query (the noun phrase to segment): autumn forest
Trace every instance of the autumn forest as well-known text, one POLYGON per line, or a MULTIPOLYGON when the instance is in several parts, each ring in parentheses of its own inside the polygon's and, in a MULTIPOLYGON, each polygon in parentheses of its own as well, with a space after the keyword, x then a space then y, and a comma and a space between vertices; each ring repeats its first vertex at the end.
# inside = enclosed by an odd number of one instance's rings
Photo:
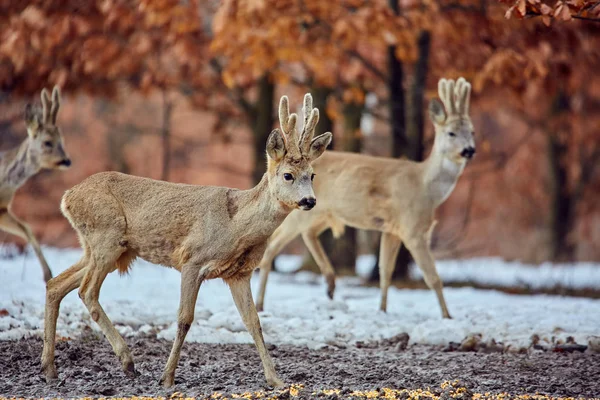
MULTIPOLYGON (((40 89, 59 85, 64 100, 58 121, 74 166, 66 172, 44 172, 31 179, 18 193, 12 208, 31 225, 42 245, 77 247, 76 236, 58 208, 63 192, 94 172, 113 170, 177 182, 250 188, 265 172, 265 141, 277 123, 277 100, 286 93, 294 104, 300 104, 303 93, 310 92, 322 114, 316 132, 334 132, 333 149, 422 161, 432 148, 433 128, 427 113, 427 101, 436 96, 438 79, 464 77, 474 84, 471 104, 477 152, 450 198, 438 209, 438 225, 430 243, 437 258, 494 256, 533 263, 548 261, 600 261, 600 2, 576 0, 360 0, 206 0, 35 0, 27 2, 0 0, 0 151, 15 147, 25 138, 24 110, 26 102, 39 102, 40 89)), ((357 253, 375 253, 380 233, 348 230, 340 240, 333 240, 329 232, 321 237, 335 266, 351 266, 357 253)), ((0 232, 0 242, 14 243, 16 251, 24 251, 25 241, 0 232)), ((398 258, 400 275, 411 258, 407 251, 398 258)), ((299 241, 289 251, 306 252, 299 241)))

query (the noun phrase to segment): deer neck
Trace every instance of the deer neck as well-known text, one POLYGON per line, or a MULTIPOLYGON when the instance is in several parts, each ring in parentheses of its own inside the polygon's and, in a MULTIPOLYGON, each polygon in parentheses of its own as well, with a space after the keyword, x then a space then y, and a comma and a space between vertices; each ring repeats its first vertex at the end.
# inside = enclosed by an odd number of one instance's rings
POLYGON ((244 222, 241 224, 246 225, 254 231, 259 230, 258 235, 264 235, 268 238, 283 221, 292 210, 292 209, 280 203, 270 189, 268 175, 265 173, 259 183, 253 188, 239 192, 239 203, 247 208, 247 212, 243 213, 244 222))
POLYGON ((444 155, 439 147, 434 141, 434 145, 430 155, 424 163, 424 183, 429 197, 433 202, 436 208, 449 197, 465 167, 466 161, 462 159, 456 161, 449 158, 444 155))
POLYGON ((41 168, 39 157, 32 149, 30 141, 28 137, 21 145, 20 147, 14 150, 7 155, 8 159, 5 165, 3 173, 2 186, 8 187, 16 189, 23 185, 29 178, 39 172, 41 168))

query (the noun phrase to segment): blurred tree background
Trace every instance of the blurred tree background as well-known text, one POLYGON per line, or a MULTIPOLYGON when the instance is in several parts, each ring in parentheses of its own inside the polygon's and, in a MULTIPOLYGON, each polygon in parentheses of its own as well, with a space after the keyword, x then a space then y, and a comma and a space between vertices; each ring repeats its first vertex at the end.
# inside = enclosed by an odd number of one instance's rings
MULTIPOLYGON (((469 164, 454 193, 441 208, 432 244, 438 257, 465 257, 494 255, 536 263, 544 261, 600 260, 600 119, 600 1, 486 0, 240 0, 208 1, 184 0, 96 0, 36 0, 27 2, 0 1, 0 151, 16 146, 24 139, 23 104, 37 100, 42 87, 61 86, 64 98, 59 120, 74 165, 68 172, 45 172, 32 179, 17 195, 14 210, 31 224, 44 245, 76 246, 76 238, 57 207, 64 191, 92 173, 109 169, 171 181, 247 188, 260 179, 265 169, 264 142, 276 123, 276 105, 280 95, 288 94, 297 105, 305 92, 310 91, 322 113, 318 131, 334 131, 333 149, 420 160, 427 156, 434 136, 424 108, 430 98, 437 96, 437 79, 463 76, 473 83, 472 117, 476 127, 477 157, 469 164)), ((342 239, 335 241, 327 231, 321 237, 339 273, 352 273, 357 253, 375 253, 379 234, 348 229, 342 239)), ((395 277, 406 276, 410 255, 401 251, 395 277)), ((0 241, 19 243, 17 238, 0 232, 0 241)), ((296 241, 290 251, 304 251, 296 241)))

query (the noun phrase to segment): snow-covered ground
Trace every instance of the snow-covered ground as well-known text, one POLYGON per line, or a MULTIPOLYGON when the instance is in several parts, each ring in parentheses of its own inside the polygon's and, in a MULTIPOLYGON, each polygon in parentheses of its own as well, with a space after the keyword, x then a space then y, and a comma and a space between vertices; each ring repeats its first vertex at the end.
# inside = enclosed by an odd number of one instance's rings
MULTIPOLYGON (((439 274, 444 282, 466 282, 499 287, 536 289, 548 289, 558 287, 574 289, 595 289, 600 290, 600 264, 585 262, 565 264, 544 263, 538 266, 525 265, 519 262, 508 262, 496 257, 455 260, 440 260, 435 262, 439 274)), ((304 257, 297 255, 280 255, 276 260, 276 267, 283 272, 291 272, 297 270, 301 264, 304 257)), ((372 255, 362 255, 357 258, 356 269, 358 275, 362 277, 369 277, 376 262, 376 257, 372 255)), ((410 279, 419 280, 423 277, 421 271, 413 264, 410 270, 410 279)))
MULTIPOLYGON (((352 345, 356 342, 388 338, 402 332, 408 332, 411 343, 446 344, 450 341, 458 342, 470 334, 481 333, 484 340, 493 339, 515 346, 529 346, 531 335, 535 333, 544 339, 574 337, 578 343, 586 344, 589 337, 600 335, 600 300, 540 295, 532 296, 515 296, 493 291, 468 288, 445 288, 445 295, 453 320, 443 320, 434 293, 427 290, 399 290, 391 287, 388 300, 388 313, 379 312, 379 289, 358 286, 358 278, 340 279, 334 302, 327 299, 322 277, 306 273, 289 275, 273 273, 268 286, 265 307, 260 319, 267 342, 303 345, 313 348, 327 346, 352 345)), ((176 317, 179 299, 179 272, 138 261, 128 276, 110 275, 103 284, 100 300, 110 318, 124 335, 155 331, 163 338, 173 339, 176 331, 176 317)), ((32 253, 24 257, 0 260, 0 310, 5 308, 9 316, 0 316, 0 340, 15 339, 29 335, 42 335, 45 293, 40 267, 32 253)), ((246 331, 236 310, 226 285, 219 279, 202 284, 196 309, 196 319, 187 337, 191 341, 219 343, 251 343, 251 338, 246 331)), ((439 262, 440 273, 445 280, 466 276, 470 279, 483 283, 510 282, 525 283, 530 286, 552 286, 568 275, 557 275, 548 265, 536 273, 529 267, 493 259, 439 262)), ((75 337, 87 326, 99 332, 74 290, 62 303, 58 326, 58 335, 75 337)), ((600 287, 600 266, 580 264, 570 266, 568 285, 600 287)), ((80 250, 61 250, 46 247, 45 254, 56 275, 74 263, 80 257, 80 250)), ((294 257, 281 257, 279 263, 284 269, 293 269, 294 257)), ((372 261, 364 257, 359 260, 358 269, 364 271, 372 261)), ((256 291, 258 280, 254 278, 252 290, 256 291)))

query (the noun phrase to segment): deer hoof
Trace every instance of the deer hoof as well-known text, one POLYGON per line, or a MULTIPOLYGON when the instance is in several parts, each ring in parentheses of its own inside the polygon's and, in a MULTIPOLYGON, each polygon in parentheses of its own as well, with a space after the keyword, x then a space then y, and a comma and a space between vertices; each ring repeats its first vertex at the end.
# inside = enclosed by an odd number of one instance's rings
POLYGON ((50 384, 58 380, 58 375, 55 367, 53 366, 45 368, 44 373, 45 373, 46 383, 50 384))
POLYGON ((328 298, 333 300, 333 298, 335 290, 335 276, 331 275, 326 277, 326 281, 328 286, 327 291, 328 298))
POLYGON ((450 314, 446 312, 446 313, 443 314, 443 318, 446 319, 453 319, 450 314))
POLYGON ((275 376, 276 377, 268 378, 267 377, 267 381, 268 385, 274 388, 279 388, 284 386, 284 384, 282 380, 275 376))
POLYGON ((262 303, 258 303, 257 302, 256 307, 257 312, 261 312, 264 311, 264 307, 262 303))
POLYGON ((169 388, 173 386, 174 384, 174 376, 168 376, 165 374, 164 373, 159 382, 159 385, 163 386, 165 388, 169 388))
POLYGON ((133 361, 130 360, 123 363, 123 370, 126 376, 128 376, 130 378, 135 378, 137 375, 137 373, 135 369, 133 361))

